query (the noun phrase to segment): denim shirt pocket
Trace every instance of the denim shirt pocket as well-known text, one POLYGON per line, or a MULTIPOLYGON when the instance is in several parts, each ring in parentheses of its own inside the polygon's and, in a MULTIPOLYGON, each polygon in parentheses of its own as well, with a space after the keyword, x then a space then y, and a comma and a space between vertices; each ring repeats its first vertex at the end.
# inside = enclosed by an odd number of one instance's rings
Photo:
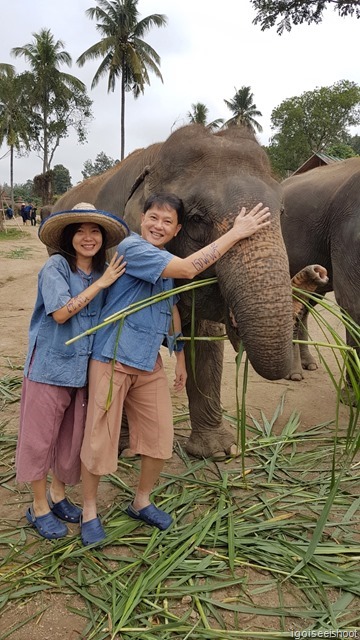
POLYGON ((50 347, 48 350, 46 359, 43 365, 45 377, 50 380, 59 380, 64 386, 69 385, 73 385, 75 380, 81 377, 79 372, 74 370, 78 364, 76 354, 72 349, 61 351, 50 347))
POLYGON ((126 361, 131 361, 135 366, 143 364, 148 360, 149 354, 153 351, 154 347, 157 354, 157 342, 156 333, 151 333, 148 327, 136 324, 134 324, 131 320, 127 319, 124 324, 121 331, 118 348, 116 350, 119 355, 119 361, 122 361, 122 357, 126 361))

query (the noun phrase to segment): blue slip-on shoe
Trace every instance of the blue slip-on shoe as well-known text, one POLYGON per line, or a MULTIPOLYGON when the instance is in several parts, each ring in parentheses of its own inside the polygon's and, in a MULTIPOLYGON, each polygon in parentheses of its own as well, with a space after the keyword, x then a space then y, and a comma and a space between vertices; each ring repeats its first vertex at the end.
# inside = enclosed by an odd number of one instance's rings
POLYGON ((52 499, 49 490, 47 493, 47 498, 49 506, 53 514, 62 520, 71 523, 76 523, 80 522, 80 518, 82 513, 81 509, 72 503, 66 498, 56 503, 54 503, 52 499))
POLYGON ((28 521, 38 532, 41 536, 47 539, 56 539, 61 538, 66 536, 68 532, 67 526, 63 523, 59 521, 51 511, 47 514, 40 516, 36 517, 34 513, 33 507, 29 507, 26 513, 26 517, 28 521))
POLYGON ((172 524, 173 520, 171 516, 167 513, 163 511, 158 508, 153 504, 151 504, 138 511, 130 504, 125 511, 127 515, 134 519, 142 521, 151 526, 155 526, 161 530, 165 530, 172 524))
POLYGON ((81 536, 82 542, 84 546, 98 544, 104 541, 106 537, 106 534, 104 530, 99 517, 96 518, 84 523, 80 518, 81 536))

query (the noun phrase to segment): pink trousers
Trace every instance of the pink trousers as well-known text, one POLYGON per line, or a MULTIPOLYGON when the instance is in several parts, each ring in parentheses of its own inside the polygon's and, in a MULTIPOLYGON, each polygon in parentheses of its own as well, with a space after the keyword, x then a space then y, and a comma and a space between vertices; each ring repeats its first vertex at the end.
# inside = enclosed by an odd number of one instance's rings
POLYGON ((86 387, 79 388, 63 387, 34 382, 24 377, 23 382, 20 415, 20 426, 16 454, 16 477, 18 482, 31 482, 46 477, 50 469, 60 481, 70 485, 80 483, 80 452, 85 424, 87 404, 87 391, 86 387))

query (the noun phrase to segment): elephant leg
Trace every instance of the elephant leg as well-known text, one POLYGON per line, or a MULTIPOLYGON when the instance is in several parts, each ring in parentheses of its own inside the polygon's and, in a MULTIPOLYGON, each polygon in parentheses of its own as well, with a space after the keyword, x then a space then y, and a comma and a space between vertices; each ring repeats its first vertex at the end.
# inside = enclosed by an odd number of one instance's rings
MULTIPOLYGON (((307 266, 294 275, 291 281, 293 286, 303 291, 311 292, 316 291, 319 286, 323 288, 328 285, 329 281, 326 268, 318 264, 314 264, 307 266)), ((300 380, 303 378, 302 369, 313 370, 317 370, 317 364, 309 350, 308 345, 300 344, 294 344, 293 351, 293 360, 291 374, 287 377, 293 380, 300 380)), ((294 317, 294 331, 293 335, 294 339, 304 340, 308 340, 308 322, 309 310, 305 305, 306 297, 298 291, 293 303, 294 317)), ((308 302, 314 306, 317 302, 309 300, 308 302)))
MULTIPOLYGON (((348 367, 351 368, 352 375, 347 368, 346 379, 346 384, 341 391, 340 399, 342 403, 349 405, 349 406, 360 407, 360 379, 358 365, 354 358, 350 356, 351 360, 349 360, 348 367)), ((360 349, 358 341, 354 337, 347 329, 346 331, 346 339, 347 345, 354 348, 358 359, 360 356, 360 349)))
MULTIPOLYGON (((346 383, 341 392, 340 400, 345 404, 356 407, 360 407, 360 376, 358 363, 355 359, 360 357, 360 346, 358 332, 356 326, 360 324, 359 271, 356 266, 357 262, 353 262, 345 259, 346 252, 342 255, 333 258, 336 264, 334 271, 334 291, 336 302, 356 324, 353 330, 350 324, 346 331, 346 342, 348 346, 354 348, 357 355, 349 354, 349 359, 346 374, 346 383), (350 375, 349 370, 350 366, 352 370, 350 375), (343 266, 339 270, 339 264, 343 266)), ((352 257, 350 251, 348 256, 352 257)))
MULTIPOLYGON (((236 453, 234 432, 223 421, 221 403, 221 381, 223 366, 224 341, 195 341, 195 376, 191 362, 190 347, 189 343, 185 349, 186 363, 188 376, 186 388, 188 396, 191 425, 192 431, 185 448, 188 453, 196 457, 222 457, 226 454, 232 454, 236 453)), ((224 334, 224 325, 208 321, 201 321, 196 328, 196 336, 218 336, 224 334)))
MULTIPOLYGON (((311 353, 308 345, 304 344, 300 344, 299 347, 301 363, 302 369, 311 371, 316 370, 318 366, 315 359, 311 353)), ((308 324, 309 312, 310 311, 306 310, 302 321, 299 330, 299 340, 308 340, 308 324)))
MULTIPOLYGON (((318 368, 316 362, 309 349, 308 345, 293 343, 293 355, 291 372, 286 378, 295 381, 299 381, 303 379, 303 370, 315 370, 318 368)), ((304 307, 300 315, 297 319, 294 328, 294 333, 293 335, 294 339, 303 340, 308 340, 308 321, 309 311, 304 307)))

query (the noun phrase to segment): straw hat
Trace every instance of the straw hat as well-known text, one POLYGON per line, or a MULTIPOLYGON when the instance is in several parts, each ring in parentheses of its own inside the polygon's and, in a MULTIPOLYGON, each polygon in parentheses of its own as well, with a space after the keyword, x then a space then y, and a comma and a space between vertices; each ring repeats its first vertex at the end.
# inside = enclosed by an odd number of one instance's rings
POLYGON ((85 223, 89 222, 97 224, 104 228, 107 236, 106 247, 107 249, 116 245, 129 234, 129 229, 125 222, 120 218, 111 213, 102 210, 98 210, 90 203, 81 202, 74 206, 71 210, 67 210, 53 213, 41 222, 38 233, 40 240, 51 249, 60 250, 60 242, 62 231, 67 225, 75 223, 85 223))

